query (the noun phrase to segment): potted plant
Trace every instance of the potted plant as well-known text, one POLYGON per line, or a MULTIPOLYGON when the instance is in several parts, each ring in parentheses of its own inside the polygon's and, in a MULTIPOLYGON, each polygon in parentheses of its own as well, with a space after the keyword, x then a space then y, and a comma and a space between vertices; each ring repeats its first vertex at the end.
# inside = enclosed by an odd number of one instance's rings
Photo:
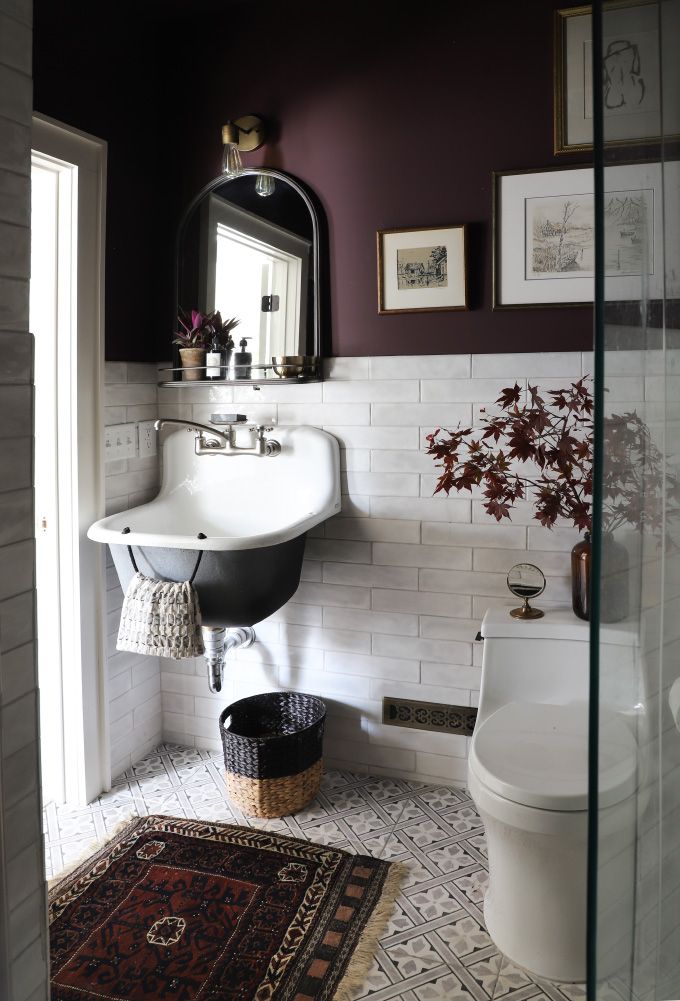
POLYGON ((206 350, 210 343, 211 335, 210 323, 212 318, 212 314, 205 315, 196 310, 186 311, 180 308, 178 315, 178 321, 179 327, 173 342, 178 345, 181 363, 184 369, 183 378, 188 381, 196 381, 205 377, 205 362, 206 350))
POLYGON ((221 354, 221 378, 227 378, 228 376, 231 354, 235 344, 230 332, 240 324, 241 320, 235 317, 223 320, 219 310, 210 315, 209 321, 210 333, 213 350, 218 347, 221 354))
MULTIPOLYGON (((586 535, 572 550, 572 600, 575 614, 587 620, 590 610, 590 534, 592 527, 593 397, 585 378, 564 389, 547 391, 548 403, 536 387, 529 386, 525 402, 520 402, 524 391, 517 384, 503 390, 497 401, 501 413, 482 416, 480 430, 460 427, 454 432, 439 428, 427 436, 428 450, 442 468, 434 493, 467 490, 481 486, 487 513, 498 521, 511 518, 511 512, 517 501, 532 496, 536 520, 551 530, 559 517, 568 519, 586 535)), ((663 457, 650 438, 649 429, 635 412, 608 417, 604 423, 604 452, 607 457, 603 487, 603 563, 608 576, 600 613, 604 622, 624 619, 628 611, 628 558, 626 549, 614 540, 613 532, 624 525, 655 530, 661 527, 659 492, 662 483, 663 457)), ((666 486, 677 498, 678 484, 666 478, 666 486)))

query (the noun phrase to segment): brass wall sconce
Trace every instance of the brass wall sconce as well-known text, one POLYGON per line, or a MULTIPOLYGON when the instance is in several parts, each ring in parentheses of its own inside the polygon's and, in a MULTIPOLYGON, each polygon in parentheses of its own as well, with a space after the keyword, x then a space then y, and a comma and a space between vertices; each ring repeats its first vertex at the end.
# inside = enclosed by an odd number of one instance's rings
POLYGON ((264 144, 266 137, 264 122, 259 117, 252 115, 246 115, 232 121, 228 121, 222 128, 222 140, 224 148, 222 169, 223 173, 230 177, 237 176, 242 173, 243 169, 240 152, 251 152, 258 149, 264 144))

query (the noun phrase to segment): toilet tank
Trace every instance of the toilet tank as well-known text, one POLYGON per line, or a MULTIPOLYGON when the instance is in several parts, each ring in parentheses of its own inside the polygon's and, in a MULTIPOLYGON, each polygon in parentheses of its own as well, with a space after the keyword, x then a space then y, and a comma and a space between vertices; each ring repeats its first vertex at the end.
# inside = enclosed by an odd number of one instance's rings
MULTIPOLYGON (((499 708, 511 702, 541 702, 557 704, 589 700, 589 624, 577 618, 569 607, 546 608, 544 618, 524 621, 510 617, 508 607, 489 609, 485 614, 481 628, 483 643, 482 676, 477 725, 499 708)), ((607 634, 609 657, 616 662, 623 689, 628 687, 622 680, 632 673, 637 637, 623 624, 619 627, 602 627, 607 634)), ((626 691, 625 701, 630 708, 629 695, 626 691)))

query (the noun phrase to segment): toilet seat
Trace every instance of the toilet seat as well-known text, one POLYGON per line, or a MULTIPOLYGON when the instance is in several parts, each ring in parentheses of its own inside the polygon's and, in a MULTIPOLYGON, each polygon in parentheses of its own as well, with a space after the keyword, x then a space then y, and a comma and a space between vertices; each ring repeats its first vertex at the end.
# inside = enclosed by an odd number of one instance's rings
MULTIPOLYGON (((499 709, 484 721, 473 736, 468 766, 477 780, 491 792, 509 801, 539 810, 566 812, 586 811, 588 806, 588 707, 586 703, 559 705, 543 703, 509 703, 499 709)), ((613 805, 629 797, 637 786, 637 744, 631 731, 613 712, 600 717, 598 781, 599 787, 598 801, 601 808, 613 805)))

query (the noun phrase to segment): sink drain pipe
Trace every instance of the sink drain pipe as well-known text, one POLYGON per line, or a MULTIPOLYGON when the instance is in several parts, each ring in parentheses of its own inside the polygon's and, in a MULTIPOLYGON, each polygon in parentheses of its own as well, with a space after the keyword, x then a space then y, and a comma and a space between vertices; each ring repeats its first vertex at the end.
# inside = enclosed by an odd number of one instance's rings
POLYGON ((202 626, 202 633, 204 648, 204 655, 208 671, 208 680, 210 691, 217 694, 221 691, 226 655, 229 650, 240 648, 244 649, 250 646, 257 638, 253 627, 237 627, 233 628, 202 626))

